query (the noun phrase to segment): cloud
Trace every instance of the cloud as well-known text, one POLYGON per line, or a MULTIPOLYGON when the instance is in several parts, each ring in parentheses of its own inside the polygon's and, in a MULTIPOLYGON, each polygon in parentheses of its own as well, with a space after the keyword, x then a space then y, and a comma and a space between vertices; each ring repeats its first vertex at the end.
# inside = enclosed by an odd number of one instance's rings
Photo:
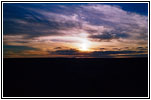
MULTIPOLYGON (((3 26, 4 38, 4 45, 19 46, 24 46, 34 48, 40 48, 46 52, 50 50, 49 54, 50 53, 56 55, 56 54, 61 55, 76 55, 81 56, 79 55, 99 57, 105 56, 103 57, 110 57, 114 55, 123 54, 144 53, 143 51, 146 50, 145 46, 147 46, 148 38, 148 16, 143 15, 136 13, 123 10, 120 6, 109 5, 101 4, 96 4, 92 3, 88 4, 78 4, 74 5, 74 4, 69 5, 63 4, 10 4, 6 3, 8 4, 4 4, 4 22, 3 26), (89 54, 83 53, 83 54, 77 50, 83 40, 89 41, 93 47, 89 48, 97 48, 97 50, 103 50, 101 51, 95 51, 89 54), (113 50, 111 46, 118 48, 116 50, 126 50, 124 51, 109 51, 113 50), (62 48, 63 46, 66 47, 71 48, 75 47, 77 49, 70 49, 62 48), (133 50, 138 48, 137 52, 133 50), (86 36, 82 36, 82 34, 86 34, 86 36), (100 49, 104 47, 106 49, 100 49), (55 48, 56 47, 62 47, 60 48, 55 48), (127 46, 128 48, 123 49, 127 46), (57 50, 53 52, 53 50, 57 50)), ((14 49, 19 47, 13 47, 14 49)), ((21 48, 28 49, 23 47, 21 48)))
POLYGON ((5 45, 3 46, 4 50, 8 50, 6 49, 11 50, 17 52, 27 50, 37 50, 37 48, 34 48, 26 46, 15 46, 9 45, 5 45))
POLYGON ((143 57, 148 57, 146 56, 147 54, 142 54, 146 52, 142 51, 132 51, 124 50, 122 51, 95 51, 91 53, 90 54, 91 57, 102 58, 109 58, 107 57, 112 58, 120 57, 124 56, 122 57, 126 56, 124 57, 128 56, 126 57, 130 56, 128 57, 132 56, 130 57, 136 57, 134 56, 139 57, 139 55, 142 56, 143 55, 143 57))
POLYGON ((74 49, 70 49, 68 50, 57 50, 53 52, 49 51, 47 51, 51 54, 64 55, 77 55, 78 53, 78 51, 74 49))
POLYGON ((107 48, 100 48, 100 50, 105 50, 107 48))
POLYGON ((97 55, 98 54, 103 55, 116 54, 125 54, 138 53, 144 53, 144 51, 95 51, 91 54, 97 55))
POLYGON ((147 16, 143 16, 135 13, 129 12, 123 10, 119 7, 107 5, 92 5, 88 6, 83 6, 83 7, 87 12, 87 16, 85 16, 85 21, 86 19, 89 23, 90 24, 101 26, 101 25, 107 28, 105 29, 107 30, 103 30, 105 31, 99 33, 95 35, 90 35, 90 38, 98 39, 102 40, 111 39, 126 38, 135 39, 139 39, 139 38, 143 39, 147 38, 147 33, 148 28, 147 23, 147 16), (93 13, 88 13, 88 12, 92 12, 93 13))
POLYGON ((62 47, 55 47, 57 48, 53 48, 56 49, 62 49, 62 47))
MULTIPOLYGON (((15 58, 16 57, 27 56, 22 53, 25 51, 31 50, 35 51, 39 49, 31 47, 25 46, 16 46, 8 45, 4 45, 3 47, 4 57, 14 57, 15 58)), ((31 54, 30 55, 31 57, 31 54)), ((28 56, 29 56, 29 55, 28 54, 28 56)))
POLYGON ((120 56, 126 56, 126 55, 130 57, 130 55, 133 56, 137 55, 135 56, 144 55, 145 58, 146 53, 145 55, 144 53, 146 52, 144 51, 133 51, 129 50, 115 51, 100 51, 86 52, 81 52, 75 49, 67 49, 65 50, 59 50, 53 51, 49 51, 48 50, 49 54, 58 55, 70 55, 74 57, 89 57, 104 58, 109 58, 107 57, 112 58, 114 58, 120 56))
POLYGON ((140 50, 145 50, 145 51, 149 49, 146 47, 138 47, 135 49, 140 50))
MULTIPOLYGON (((74 5, 73 7, 64 5, 63 6, 61 10, 57 10, 60 8, 60 5, 56 5, 54 9, 55 10, 52 10, 48 8, 50 10, 46 10, 46 8, 41 7, 45 5, 38 5, 39 9, 31 6, 31 7, 27 4, 20 8, 20 6, 16 6, 14 7, 21 10, 17 10, 17 15, 13 18, 7 18, 9 14, 13 16, 16 10, 8 14, 4 14, 4 34, 26 34, 32 37, 47 35, 62 35, 66 34, 67 31, 68 35, 72 34, 74 33, 68 33, 73 29, 84 31, 89 33, 90 34, 90 38, 97 38, 101 40, 106 39, 129 38, 127 37, 137 38, 141 38, 143 35, 143 39, 148 37, 147 36, 147 16, 140 15, 135 13, 125 11, 119 7, 117 6, 106 5, 100 4, 78 5, 74 5), (76 8, 74 9, 70 10, 72 9, 70 8, 76 8), (5 18, 6 15, 6 20, 5 18)), ((12 10, 10 9, 6 9, 10 12, 12 10)), ((48 7, 48 5, 45 6, 48 7)))
POLYGON ((148 57, 148 54, 133 54, 129 55, 122 55, 120 56, 119 54, 119 57, 127 57, 135 58, 139 57, 137 58, 144 57, 148 57))
POLYGON ((112 33, 104 33, 100 35, 91 35, 90 38, 97 39, 101 40, 99 41, 106 40, 116 39, 123 38, 128 38, 130 36, 128 34, 122 33, 123 34, 116 33, 118 34, 114 33, 116 34, 112 33))
MULTIPOLYGON (((27 5, 23 5, 23 7, 18 6, 14 6, 14 9, 21 9, 19 10, 6 9, 10 12, 3 15, 7 17, 4 17, 4 34, 17 34, 15 35, 25 34, 29 37, 28 38, 51 35, 64 35, 64 33, 63 31, 67 32, 68 31, 72 29, 70 28, 75 28, 79 25, 78 24, 76 21, 76 15, 67 16, 62 14, 52 13, 54 12, 43 10, 45 9, 40 9, 30 8, 27 3, 27 5), (14 16, 15 13, 17 13, 15 17, 10 17, 9 19, 8 15, 14 16), (26 8, 27 6, 27 10, 26 8)), ((6 4, 5 4, 5 6, 10 6, 6 4)), ((41 6, 40 4, 39 6, 41 6)), ((4 10, 5 12, 5 9, 4 10)))

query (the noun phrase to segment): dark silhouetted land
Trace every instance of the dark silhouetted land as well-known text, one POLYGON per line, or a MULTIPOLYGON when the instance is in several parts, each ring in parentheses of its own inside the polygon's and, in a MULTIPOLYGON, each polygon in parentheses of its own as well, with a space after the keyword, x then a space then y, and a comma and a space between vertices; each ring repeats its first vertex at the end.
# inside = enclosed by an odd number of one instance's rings
POLYGON ((104 59, 100 58, 95 59, 90 58, 86 59, 87 58, 81 58, 79 59, 73 58, 68 59, 62 58, 14 58, 5 58, 3 65, 4 65, 3 74, 4 81, 3 87, 4 91, 3 92, 4 96, 9 97, 66 97, 143 97, 148 96, 148 58, 121 58, 123 59, 115 58, 108 58, 104 59))

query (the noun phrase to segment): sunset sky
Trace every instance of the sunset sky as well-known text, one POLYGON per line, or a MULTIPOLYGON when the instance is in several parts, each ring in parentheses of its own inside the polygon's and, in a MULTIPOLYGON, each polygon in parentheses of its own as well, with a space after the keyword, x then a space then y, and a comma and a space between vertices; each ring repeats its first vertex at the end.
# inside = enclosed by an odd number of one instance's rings
POLYGON ((4 58, 10 58, 47 57, 52 57, 83 58, 118 58, 141 57, 147 57, 148 47, 148 3, 4 3, 3 6, 3 50, 4 58))

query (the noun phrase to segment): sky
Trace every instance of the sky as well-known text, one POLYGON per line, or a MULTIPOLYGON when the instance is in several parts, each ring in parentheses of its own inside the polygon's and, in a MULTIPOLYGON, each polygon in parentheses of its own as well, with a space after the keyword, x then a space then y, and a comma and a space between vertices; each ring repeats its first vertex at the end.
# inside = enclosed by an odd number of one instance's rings
POLYGON ((3 54, 4 58, 37 58, 41 57, 46 58, 56 58, 60 57, 67 58, 120 58, 143 57, 148 57, 148 3, 4 3, 3 6, 3 54))

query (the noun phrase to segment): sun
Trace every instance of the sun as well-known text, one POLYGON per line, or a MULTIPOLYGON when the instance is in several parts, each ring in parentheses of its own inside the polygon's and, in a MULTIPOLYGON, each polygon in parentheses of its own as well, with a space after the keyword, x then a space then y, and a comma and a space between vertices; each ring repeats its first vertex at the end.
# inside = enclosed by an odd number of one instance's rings
POLYGON ((83 39, 83 40, 79 45, 79 50, 82 51, 90 51, 90 41, 89 41, 85 39, 83 39))
POLYGON ((89 42, 88 36, 89 35, 85 33, 81 33, 80 35, 81 36, 77 38, 79 38, 79 43, 77 44, 78 48, 77 46, 78 50, 79 50, 83 52, 87 52, 92 50, 90 50, 91 42, 90 40, 89 42))
POLYGON ((85 51, 89 51, 88 44, 84 43, 82 43, 80 49, 78 50, 85 51))

